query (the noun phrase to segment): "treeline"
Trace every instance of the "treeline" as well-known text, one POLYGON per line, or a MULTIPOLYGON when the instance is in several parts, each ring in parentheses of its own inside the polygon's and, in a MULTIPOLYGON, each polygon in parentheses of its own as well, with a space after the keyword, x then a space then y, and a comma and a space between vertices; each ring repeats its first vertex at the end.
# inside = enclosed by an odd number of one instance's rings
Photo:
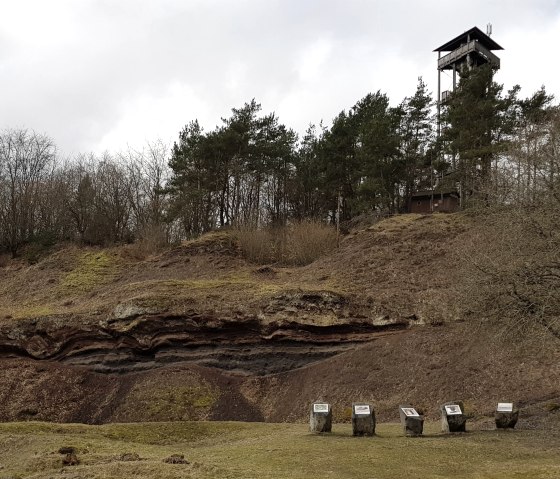
POLYGON ((130 150, 116 154, 84 155, 64 161, 59 158, 53 140, 30 130, 6 130, 0 133, 0 250, 16 255, 25 244, 49 244, 59 241, 74 241, 87 244, 113 244, 157 237, 166 242, 189 238, 220 227, 256 228, 308 219, 333 222, 338 214, 343 222, 361 214, 378 214, 406 212, 413 191, 451 189, 461 193, 462 207, 534 203, 559 200, 560 112, 544 88, 524 100, 519 98, 519 86, 504 94, 502 87, 494 82, 491 69, 481 68, 465 72, 456 91, 442 106, 439 128, 433 99, 421 78, 414 93, 394 107, 382 92, 369 94, 334 119, 330 127, 311 125, 301 138, 272 114, 262 114, 260 105, 254 100, 235 110, 211 131, 204 131, 195 119, 186 125, 171 149, 160 142, 149 144, 141 151, 130 150))
POLYGON ((168 189, 175 210, 173 216, 180 219, 186 235, 196 235, 219 226, 232 225, 254 227, 270 224, 283 225, 289 220, 314 219, 333 219, 338 209, 343 221, 363 212, 384 211, 391 212, 404 211, 410 193, 420 185, 427 185, 430 178, 429 167, 432 160, 430 149, 434 139, 434 122, 431 97, 421 81, 414 96, 406 99, 397 107, 391 107, 387 96, 379 92, 367 95, 348 111, 341 112, 334 120, 331 128, 310 126, 299 142, 295 133, 280 122, 274 114, 260 116, 260 105, 253 100, 239 109, 233 109, 233 114, 212 131, 203 132, 196 120, 185 127, 173 148, 170 165, 173 172, 168 189))
POLYGON ((75 241, 83 244, 102 245, 130 242, 148 235, 161 235, 164 242, 172 232, 165 216, 168 209, 168 199, 163 191, 169 172, 167 164, 169 149, 161 143, 150 144, 142 151, 131 150, 117 155, 81 155, 69 161, 58 160, 55 144, 47 136, 27 130, 9 130, 0 133, 0 252, 4 251, 16 256, 23 246, 30 243, 42 246, 49 246, 60 241, 75 241))

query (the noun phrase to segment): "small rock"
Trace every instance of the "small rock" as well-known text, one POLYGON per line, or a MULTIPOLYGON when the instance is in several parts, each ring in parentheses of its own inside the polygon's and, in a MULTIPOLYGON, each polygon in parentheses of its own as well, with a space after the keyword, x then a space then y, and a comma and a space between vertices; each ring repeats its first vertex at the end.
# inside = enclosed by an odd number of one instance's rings
POLYGON ((274 276, 276 275, 276 272, 272 267, 268 266, 264 266, 255 270, 256 273, 261 275, 274 276))
POLYGON ((63 465, 67 466, 71 466, 78 465, 79 461, 75 453, 68 453, 70 454, 66 454, 62 461, 63 465))
POLYGON ((64 446, 66 447, 61 447, 58 451, 58 453, 63 454, 75 454, 76 450, 74 447, 68 446, 64 446))
POLYGON ((189 464, 189 461, 186 460, 182 454, 181 455, 177 454, 174 454, 163 460, 164 463, 173 464, 189 464))
POLYGON ((141 460, 140 456, 136 453, 122 453, 118 458, 119 461, 139 461, 141 460))

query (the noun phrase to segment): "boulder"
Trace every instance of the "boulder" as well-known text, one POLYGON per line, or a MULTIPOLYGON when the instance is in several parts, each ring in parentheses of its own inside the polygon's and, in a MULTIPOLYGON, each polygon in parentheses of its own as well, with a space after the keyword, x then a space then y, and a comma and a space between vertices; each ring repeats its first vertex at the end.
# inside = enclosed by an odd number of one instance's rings
POLYGON ((515 409, 513 403, 499 403, 495 412, 495 423, 497 429, 512 429, 516 426, 519 416, 519 411, 515 409))
POLYGON ((376 420, 375 419, 375 413, 373 408, 370 404, 362 403, 352 403, 352 428, 353 436, 373 436, 375 433, 376 420))
POLYGON ((403 427, 404 433, 407 436, 415 437, 417 436, 421 436, 423 432, 424 417, 417 412, 416 409, 409 405, 399 405, 399 411, 401 423, 403 427))
POLYGON ((462 401, 444 403, 441 407, 441 420, 442 432, 450 433, 451 432, 466 432, 466 424, 467 418, 464 412, 464 406, 462 401))
POLYGON ((310 410, 310 432, 315 433, 330 433, 332 429, 332 409, 330 404, 323 402, 317 401, 312 404, 310 410))

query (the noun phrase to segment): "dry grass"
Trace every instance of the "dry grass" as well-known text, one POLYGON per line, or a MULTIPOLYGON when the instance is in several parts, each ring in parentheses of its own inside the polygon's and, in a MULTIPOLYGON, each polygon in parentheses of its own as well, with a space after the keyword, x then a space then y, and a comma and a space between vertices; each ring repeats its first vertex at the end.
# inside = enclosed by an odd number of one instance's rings
POLYGON ((141 261, 155 254, 161 253, 169 244, 166 232, 161 226, 151 226, 145 228, 140 232, 139 239, 132 244, 125 247, 122 253, 123 257, 132 259, 137 261, 141 261))
POLYGON ((438 423, 427 423, 424 438, 404 438, 399 424, 378 424, 376 438, 353 438, 348 425, 335 424, 331 435, 310 435, 305 424, 291 424, 176 422, 172 423, 118 424, 99 426, 68 425, 37 423, 0 424, 0 462, 3 476, 42 479, 53 477, 69 478, 175 478, 312 479, 325 477, 363 479, 399 479, 404 476, 410 479, 429 479, 452 477, 460 479, 508 479, 512 477, 550 479, 559 477, 560 467, 556 455, 560 442, 559 434, 541 431, 481 431, 449 436, 440 435, 438 423), (57 451, 62 446, 75 446, 81 465, 61 468, 61 456, 57 451), (184 454, 190 464, 165 464, 163 460, 173 454, 184 454), (136 453, 141 460, 122 461, 123 456, 134 457, 136 453))
POLYGON ((247 259, 258 264, 276 263, 276 264, 300 266, 309 264, 336 248, 337 237, 334 228, 323 223, 315 221, 304 221, 279 228, 272 228, 260 230, 241 230, 236 233, 242 251, 247 259))

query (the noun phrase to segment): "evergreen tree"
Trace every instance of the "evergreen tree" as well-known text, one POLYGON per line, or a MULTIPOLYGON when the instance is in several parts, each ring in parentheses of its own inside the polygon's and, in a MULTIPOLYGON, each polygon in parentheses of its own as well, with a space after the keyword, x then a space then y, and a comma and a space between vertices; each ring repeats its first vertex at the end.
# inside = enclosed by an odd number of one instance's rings
POLYGON ((433 100, 422 78, 419 78, 416 93, 412 97, 408 97, 400 104, 403 112, 400 128, 400 146, 402 162, 401 179, 404 203, 407 209, 412 194, 416 190, 431 186, 431 171, 435 166, 431 155, 434 139, 434 129, 433 100))
POLYGON ((443 130, 442 138, 445 152, 450 156, 456 180, 459 184, 463 200, 469 198, 481 199, 487 204, 491 189, 491 168, 494 160, 507 147, 507 129, 511 126, 506 120, 506 113, 513 103, 509 98, 516 93, 511 91, 506 99, 502 95, 503 86, 494 82, 492 66, 488 64, 476 68, 463 70, 458 88, 447 103, 442 114, 442 122, 447 125, 443 130))

